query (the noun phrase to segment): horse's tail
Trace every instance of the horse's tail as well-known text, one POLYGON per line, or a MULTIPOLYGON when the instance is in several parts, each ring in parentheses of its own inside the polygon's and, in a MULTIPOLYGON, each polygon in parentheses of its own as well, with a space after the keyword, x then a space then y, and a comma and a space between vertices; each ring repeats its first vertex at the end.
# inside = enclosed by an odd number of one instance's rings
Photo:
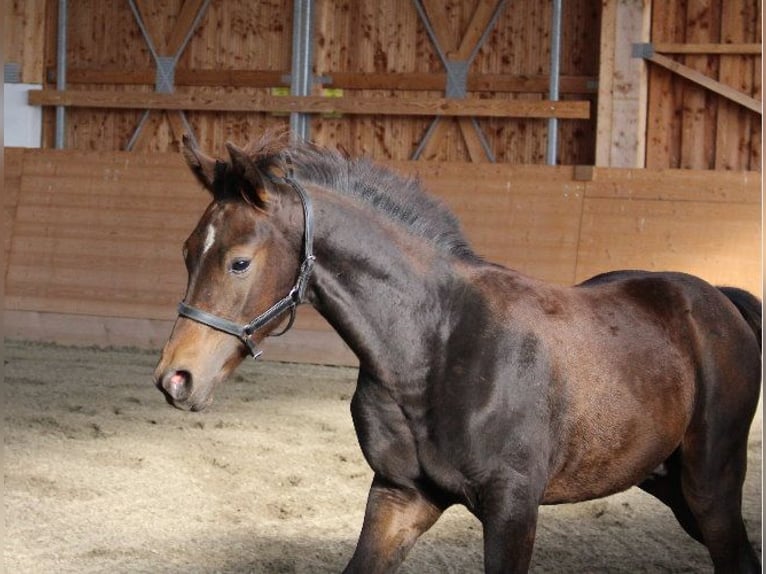
POLYGON ((744 318, 752 330, 758 342, 760 348, 762 351, 762 308, 761 301, 756 297, 750 293, 742 289, 727 286, 718 288, 736 307, 744 318))

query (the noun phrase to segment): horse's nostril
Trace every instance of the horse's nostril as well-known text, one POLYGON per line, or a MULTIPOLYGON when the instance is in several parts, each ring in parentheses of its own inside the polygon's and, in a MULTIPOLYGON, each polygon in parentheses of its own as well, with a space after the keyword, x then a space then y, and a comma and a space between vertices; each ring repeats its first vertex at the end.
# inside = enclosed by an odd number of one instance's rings
POLYGON ((180 370, 178 371, 172 371, 166 374, 162 382, 162 387, 171 398, 177 401, 184 401, 188 396, 191 385, 191 374, 187 371, 180 370))

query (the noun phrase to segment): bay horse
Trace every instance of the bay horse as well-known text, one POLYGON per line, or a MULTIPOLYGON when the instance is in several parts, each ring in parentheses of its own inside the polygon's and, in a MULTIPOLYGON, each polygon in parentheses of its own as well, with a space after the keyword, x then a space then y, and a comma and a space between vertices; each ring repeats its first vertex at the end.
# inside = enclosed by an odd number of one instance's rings
POLYGON ((286 143, 283 138, 266 136, 242 149, 227 143, 229 159, 213 159, 185 138, 183 152, 192 171, 213 198, 183 248, 189 279, 179 314, 155 372, 155 384, 175 407, 197 411, 211 403, 213 390, 248 356, 258 357, 262 341, 303 302, 313 305, 359 358, 359 375, 350 410, 361 449, 374 473, 359 540, 345 572, 395 572, 418 537, 451 505, 462 504, 482 522, 486 573, 528 571, 540 505, 584 501, 638 486, 668 505, 687 533, 707 547, 716 572, 760 572, 759 559, 749 542, 741 513, 749 428, 759 399, 761 382, 761 301, 737 288, 717 288, 690 274, 615 270, 571 287, 549 284, 479 258, 465 240, 455 216, 439 201, 425 193, 419 182, 363 159, 355 159, 306 143, 286 143))

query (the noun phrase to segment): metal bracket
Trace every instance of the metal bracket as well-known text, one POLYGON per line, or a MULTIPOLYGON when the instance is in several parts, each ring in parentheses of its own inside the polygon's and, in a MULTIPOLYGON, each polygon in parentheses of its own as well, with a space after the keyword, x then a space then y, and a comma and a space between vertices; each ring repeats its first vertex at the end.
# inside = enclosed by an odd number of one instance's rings
MULTIPOLYGON (((470 53, 465 60, 452 60, 441 45, 421 0, 412 0, 420 20, 430 39, 433 47, 442 63, 446 73, 445 97, 449 99, 464 99, 467 95, 467 86, 468 72, 478 53, 494 28, 505 5, 506 0, 498 0, 494 10, 481 35, 470 53)), ((435 132, 439 121, 438 115, 433 120, 420 141, 412 156, 413 159, 418 159, 435 132)), ((494 163, 495 159, 487 140, 477 120, 473 117, 471 121, 473 128, 488 159, 494 163)))
MULTIPOLYGON (((325 75, 319 76, 312 76, 312 83, 316 84, 323 85, 331 84, 333 80, 331 76, 325 75)), ((291 85, 292 75, 290 74, 283 74, 280 79, 283 84, 287 86, 291 85)))
POLYGON ((655 51, 652 43, 633 43, 631 57, 634 58, 649 59, 654 55, 655 51))
MULTIPOLYGON (((160 56, 146 27, 135 0, 128 0, 129 7, 140 30, 156 66, 155 83, 155 93, 174 93, 175 73, 175 67, 180 57, 200 23, 211 1, 205 0, 198 9, 194 19, 181 43, 177 48, 175 54, 171 56, 160 56)), ((127 144, 127 149, 132 150, 150 114, 150 110, 146 109, 127 144)), ((188 134, 194 139, 193 131, 183 110, 178 110, 179 115, 188 134)))
POLYGON ((176 56, 156 56, 156 63, 155 90, 158 93, 174 93, 174 78, 176 63, 176 56))
POLYGON ((6 62, 4 65, 4 83, 21 83, 21 67, 19 63, 15 62, 6 62))
POLYGON ((470 61, 450 60, 446 60, 444 64, 447 74, 447 79, 445 91, 445 96, 448 98, 462 99, 466 97, 467 93, 467 80, 469 68, 472 62, 470 61))

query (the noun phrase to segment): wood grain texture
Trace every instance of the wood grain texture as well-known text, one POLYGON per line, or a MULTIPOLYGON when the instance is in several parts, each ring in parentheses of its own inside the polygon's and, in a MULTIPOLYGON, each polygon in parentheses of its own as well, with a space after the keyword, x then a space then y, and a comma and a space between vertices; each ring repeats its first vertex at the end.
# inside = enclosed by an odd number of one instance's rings
POLYGON ((590 101, 567 101, 487 100, 479 98, 460 100, 438 98, 429 100, 379 97, 354 97, 342 98, 315 96, 271 96, 261 95, 253 97, 233 96, 222 100, 212 95, 143 93, 133 92, 30 90, 29 101, 32 105, 78 107, 83 108, 177 110, 224 112, 265 112, 276 113, 295 112, 336 114, 409 116, 500 117, 547 118, 551 117, 586 119, 590 117, 590 101))
MULTIPOLYGON (((331 87, 343 89, 345 97, 421 100, 416 107, 439 109, 447 77, 410 0, 325 0, 316 3, 314 38, 314 73, 331 87)), ((271 96, 271 87, 285 86, 291 63, 292 0, 211 2, 176 67, 176 95, 219 102, 256 100, 271 96)), ((468 80, 469 98, 498 102, 498 113, 479 118, 479 126, 498 161, 505 163, 543 163, 547 128, 544 116, 504 112, 542 101, 548 89, 550 8, 546 3, 523 2, 513 7, 509 2, 473 64, 468 80)), ((151 95, 155 76, 153 60, 127 3, 122 0, 85 0, 69 3, 68 88, 92 92, 119 93, 133 91, 151 95)), ((316 141, 380 159, 409 159, 430 123, 430 116, 354 114, 352 110, 315 110, 311 118, 311 134, 316 141)), ((562 100, 587 100, 594 105, 598 65, 599 5, 588 0, 573 0, 563 3, 562 100)), ((142 109, 82 108, 67 110, 66 144, 74 149, 112 151, 124 149, 141 117, 142 109)), ((287 123, 282 110, 255 111, 236 107, 227 111, 202 108, 189 113, 189 122, 203 147, 215 147, 228 138, 243 142, 264 129, 287 123)), ((159 53, 170 53, 183 39, 200 1, 161 0, 139 3, 142 17, 159 53)), ((466 52, 479 35, 496 0, 466 2, 451 0, 429 6, 444 22, 456 55, 464 38, 466 52)), ((11 15, 13 30, 36 40, 41 79, 45 75, 48 89, 55 78, 55 0, 35 0, 44 29, 35 31, 20 15, 11 15)), ((595 120, 580 113, 560 123, 560 161, 580 165, 594 161, 595 120)), ((432 158, 447 161, 467 161, 479 154, 474 128, 463 130, 453 120, 432 158)), ((178 147, 176 131, 163 119, 141 143, 141 151, 173 151, 178 147)), ((52 146, 53 109, 45 109, 45 146, 52 146)), ((320 97, 324 84, 315 83, 312 95, 320 97)), ((470 109, 465 117, 477 115, 470 109)))

